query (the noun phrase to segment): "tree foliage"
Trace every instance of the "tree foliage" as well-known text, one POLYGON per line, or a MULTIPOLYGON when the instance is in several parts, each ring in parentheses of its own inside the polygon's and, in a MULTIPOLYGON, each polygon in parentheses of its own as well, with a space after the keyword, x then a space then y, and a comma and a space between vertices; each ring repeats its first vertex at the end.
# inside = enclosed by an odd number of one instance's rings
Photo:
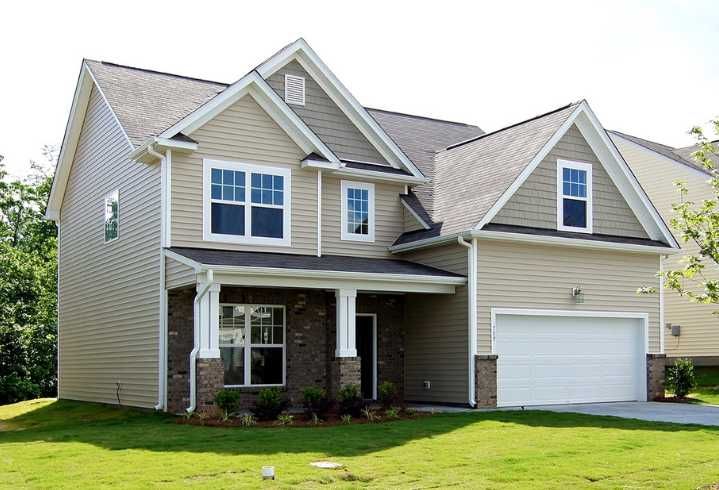
MULTIPOLYGON (((31 162, 31 175, 23 180, 10 179, 0 156, 0 271, 0 379, 0 404, 40 396, 53 396, 56 390, 56 350, 57 328, 56 278, 57 270, 56 229, 54 223, 42 219, 51 187, 50 169, 31 162)), ((45 154, 49 162, 54 161, 54 151, 46 146, 45 154)))

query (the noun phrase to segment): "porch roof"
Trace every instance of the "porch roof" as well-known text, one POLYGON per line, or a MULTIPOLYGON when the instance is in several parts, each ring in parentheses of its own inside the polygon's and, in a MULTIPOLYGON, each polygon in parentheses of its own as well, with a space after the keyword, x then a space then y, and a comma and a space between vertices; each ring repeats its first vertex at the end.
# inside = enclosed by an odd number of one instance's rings
POLYGON ((169 247, 168 251, 179 255, 200 265, 213 268, 236 267, 258 269, 297 270, 318 272, 372 274, 391 276, 397 275, 421 278, 435 278, 439 281, 444 282, 461 283, 465 282, 465 276, 440 269, 405 260, 395 259, 386 259, 330 255, 318 256, 280 253, 237 251, 182 247, 169 247))

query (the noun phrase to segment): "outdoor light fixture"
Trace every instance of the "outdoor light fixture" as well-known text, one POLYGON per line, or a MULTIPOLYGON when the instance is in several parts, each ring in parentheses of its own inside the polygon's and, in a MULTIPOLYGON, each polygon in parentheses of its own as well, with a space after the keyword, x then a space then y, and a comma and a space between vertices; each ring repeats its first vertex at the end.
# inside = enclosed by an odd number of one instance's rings
POLYGON ((275 470, 273 466, 263 466, 261 470, 262 479, 265 480, 274 480, 275 478, 275 470))
POLYGON ((583 304, 584 302, 584 293, 581 288, 580 286, 575 286, 577 287, 572 288, 572 296, 574 299, 576 304, 583 304))

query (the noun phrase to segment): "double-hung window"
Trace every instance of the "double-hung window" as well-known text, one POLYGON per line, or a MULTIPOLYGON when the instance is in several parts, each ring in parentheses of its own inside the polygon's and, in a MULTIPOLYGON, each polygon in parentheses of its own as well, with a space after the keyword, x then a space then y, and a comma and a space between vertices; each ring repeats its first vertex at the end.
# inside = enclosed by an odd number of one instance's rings
POLYGON ((285 381, 285 310, 284 306, 268 305, 234 304, 220 304, 220 350, 224 368, 224 385, 229 386, 264 386, 283 385, 285 381))
POLYGON ((592 164, 562 160, 558 160, 557 165, 557 230, 592 233, 592 164))
POLYGON ((290 245, 290 184, 291 174, 290 169, 212 160, 204 160, 204 195, 203 211, 204 220, 204 240, 254 244, 290 245))
POLYGON ((119 236, 119 191, 117 190, 107 194, 104 201, 105 205, 104 232, 104 241, 108 242, 116 240, 119 236))
POLYGON ((373 242, 375 230, 375 195, 374 184, 358 182, 341 181, 341 239, 373 242))

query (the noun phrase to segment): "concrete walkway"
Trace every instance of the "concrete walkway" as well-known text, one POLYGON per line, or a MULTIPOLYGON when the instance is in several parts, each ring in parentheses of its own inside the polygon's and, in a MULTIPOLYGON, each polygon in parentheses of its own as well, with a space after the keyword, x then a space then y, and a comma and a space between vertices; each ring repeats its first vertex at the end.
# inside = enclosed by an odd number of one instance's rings
POLYGON ((667 422, 683 424, 693 424, 719 426, 719 406, 698 405, 677 403, 651 402, 616 402, 612 403, 602 403, 582 404, 526 407, 528 409, 543 410, 555 412, 572 413, 578 413, 592 415, 611 416, 652 421, 667 422))

